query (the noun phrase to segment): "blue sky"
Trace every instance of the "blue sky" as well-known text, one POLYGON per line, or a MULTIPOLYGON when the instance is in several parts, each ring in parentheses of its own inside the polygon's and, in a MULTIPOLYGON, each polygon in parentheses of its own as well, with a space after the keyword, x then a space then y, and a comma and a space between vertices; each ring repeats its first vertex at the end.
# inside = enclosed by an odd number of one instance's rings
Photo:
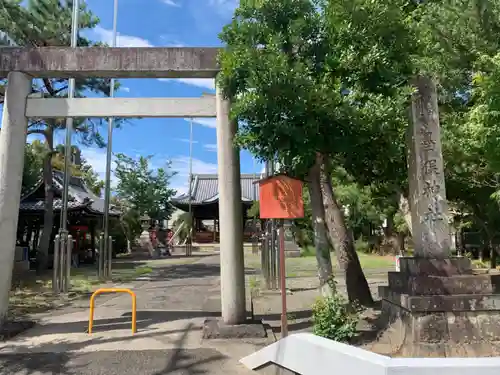
MULTIPOLYGON (((218 35, 224 25, 230 21, 237 0, 119 0, 118 29, 118 46, 123 47, 220 46, 218 35)), ((172 161, 172 169, 178 173, 171 183, 179 192, 186 191, 189 160, 189 121, 185 119, 142 119, 132 121, 119 130, 115 130, 113 137, 113 152, 126 154, 132 156, 145 155, 153 155, 153 167, 163 166, 167 160, 172 161)), ((144 79, 121 80, 122 87, 116 96, 125 97, 199 97, 202 93, 215 92, 213 80, 195 79, 173 80, 144 79)), ((215 119, 194 119, 193 173, 217 173, 216 137, 215 119)), ((85 34, 92 40, 101 40, 110 44, 112 36, 113 0, 86 0, 89 7, 102 21, 97 28, 85 34)), ((104 177, 105 165, 105 149, 83 148, 83 155, 100 175, 104 177)), ((254 165, 252 155, 245 151, 241 151, 241 173, 259 173, 263 167, 259 164, 254 165)), ((64 134, 57 134, 57 143, 63 143, 64 134)))

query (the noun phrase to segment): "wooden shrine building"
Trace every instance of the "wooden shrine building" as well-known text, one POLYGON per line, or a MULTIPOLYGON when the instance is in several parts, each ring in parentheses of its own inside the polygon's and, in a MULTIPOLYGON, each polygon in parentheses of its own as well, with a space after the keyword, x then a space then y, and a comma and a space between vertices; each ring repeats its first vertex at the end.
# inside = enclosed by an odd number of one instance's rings
MULTIPOLYGON (((219 241, 219 207, 218 174, 193 174, 191 189, 191 204, 193 216, 195 235, 193 241, 196 243, 213 243, 219 241)), ((241 203, 243 207, 243 220, 244 226, 242 229, 244 232, 245 241, 250 241, 253 231, 251 225, 249 225, 247 212, 254 202, 259 200, 259 186, 257 182, 262 178, 259 174, 241 174, 241 203)), ((189 213, 189 190, 187 193, 172 199, 172 203, 176 208, 189 213)))
MULTIPOLYGON (((74 240, 74 251, 78 253, 82 261, 88 260, 89 256, 94 259, 96 231, 102 228, 104 213, 104 199, 93 193, 82 178, 71 176, 68 193, 69 197, 68 206, 68 229, 74 240)), ((22 192, 19 216, 17 239, 18 245, 29 246, 31 251, 37 249, 43 226, 45 207, 45 183, 41 180, 29 190, 22 192)), ((54 239, 59 230, 63 190, 64 172, 54 170, 52 182, 54 195, 53 205, 54 223, 52 230, 49 253, 52 254, 54 239)), ((110 219, 117 218, 121 214, 111 206, 110 219)))

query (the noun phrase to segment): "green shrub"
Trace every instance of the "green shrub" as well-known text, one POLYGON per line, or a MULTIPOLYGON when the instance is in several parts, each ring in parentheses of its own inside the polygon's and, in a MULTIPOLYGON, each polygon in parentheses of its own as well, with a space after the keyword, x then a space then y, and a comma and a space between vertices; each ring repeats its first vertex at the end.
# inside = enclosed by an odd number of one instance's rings
POLYGON ((360 236, 355 242, 355 247, 356 251, 368 254, 372 252, 371 245, 360 236))
POLYGON ((356 328, 359 321, 359 315, 355 307, 349 305, 346 299, 336 291, 334 280, 330 283, 333 292, 331 296, 318 299, 312 307, 313 333, 319 336, 340 342, 347 342, 356 335, 356 328))
POLYGON ((312 246, 307 246, 302 248, 301 249, 301 254, 300 252, 301 257, 308 257, 315 256, 315 248, 312 246))

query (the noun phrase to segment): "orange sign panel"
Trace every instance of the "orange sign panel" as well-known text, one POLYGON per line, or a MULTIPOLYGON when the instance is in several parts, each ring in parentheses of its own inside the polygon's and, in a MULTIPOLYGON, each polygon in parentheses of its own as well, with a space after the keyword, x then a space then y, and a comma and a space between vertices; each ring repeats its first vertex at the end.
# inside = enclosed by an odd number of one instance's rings
POLYGON ((303 188, 302 181, 283 175, 278 175, 259 181, 260 189, 260 219, 292 219, 304 217, 303 188))

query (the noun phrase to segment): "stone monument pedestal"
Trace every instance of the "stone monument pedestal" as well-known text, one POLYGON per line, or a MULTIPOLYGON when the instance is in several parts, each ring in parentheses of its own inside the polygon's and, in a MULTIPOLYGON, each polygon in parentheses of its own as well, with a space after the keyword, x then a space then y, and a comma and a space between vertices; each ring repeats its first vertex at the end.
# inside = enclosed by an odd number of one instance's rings
POLYGON ((287 219, 284 223, 284 236, 285 254, 285 258, 289 258, 300 257, 301 255, 301 250, 299 246, 297 244, 293 235, 291 222, 287 219))
POLYGON ((434 259, 404 257, 400 259, 400 272, 388 272, 389 286, 379 287, 379 293, 382 299, 382 316, 387 324, 392 326, 401 334, 391 346, 401 355, 406 357, 473 357, 496 356, 500 354, 500 293, 500 275, 477 275, 473 273, 470 259, 463 257, 454 257, 443 259, 434 259))

